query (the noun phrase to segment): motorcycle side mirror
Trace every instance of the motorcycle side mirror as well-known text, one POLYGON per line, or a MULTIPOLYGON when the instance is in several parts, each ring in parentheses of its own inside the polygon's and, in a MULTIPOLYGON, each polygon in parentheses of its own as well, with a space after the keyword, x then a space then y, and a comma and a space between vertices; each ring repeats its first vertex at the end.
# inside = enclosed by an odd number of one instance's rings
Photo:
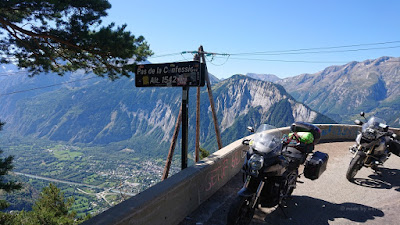
POLYGON ((353 122, 357 125, 362 125, 363 123, 363 122, 357 119, 353 122))
POLYGON ((242 142, 243 145, 249 145, 250 140, 248 139, 244 139, 242 142))
POLYGON ((248 126, 247 129, 248 130, 253 133, 254 133, 254 128, 250 126, 248 126))
POLYGON ((362 110, 362 112, 360 112, 360 116, 364 118, 366 122, 367 120, 365 116, 365 114, 362 110))

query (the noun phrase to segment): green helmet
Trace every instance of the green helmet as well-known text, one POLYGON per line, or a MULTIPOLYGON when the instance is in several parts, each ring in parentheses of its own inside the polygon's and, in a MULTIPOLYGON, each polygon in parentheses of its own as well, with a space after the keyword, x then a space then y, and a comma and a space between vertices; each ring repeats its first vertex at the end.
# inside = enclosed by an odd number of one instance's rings
MULTIPOLYGON (((314 142, 314 137, 312 133, 310 132, 296 132, 296 133, 300 140, 300 142, 307 144, 310 144, 314 142)), ((295 137, 293 137, 294 133, 289 133, 289 138, 295 139, 295 137)))

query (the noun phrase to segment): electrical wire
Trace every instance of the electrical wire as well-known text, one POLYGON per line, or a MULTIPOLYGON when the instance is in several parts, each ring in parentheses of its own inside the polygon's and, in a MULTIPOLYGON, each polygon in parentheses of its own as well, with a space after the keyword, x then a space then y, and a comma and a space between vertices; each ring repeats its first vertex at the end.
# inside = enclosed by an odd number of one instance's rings
MULTIPOLYGON (((217 64, 213 63, 214 58, 218 57, 219 56, 214 56, 213 54, 213 56, 210 61, 209 59, 208 62, 215 66, 221 66, 227 63, 230 57, 230 55, 228 54, 225 61, 221 64, 217 64)), ((206 58, 207 60, 207 57, 206 58)))
MULTIPOLYGON (((295 60, 270 59, 244 58, 235 58, 229 56, 252 55, 256 55, 260 56, 265 55, 272 55, 270 56, 279 55, 289 55, 312 54, 316 54, 337 53, 348 52, 365 51, 372 50, 389 49, 400 48, 400 45, 392 46, 377 47, 365 48, 347 49, 339 50, 327 50, 330 49, 335 49, 355 47, 365 46, 369 46, 384 45, 391 44, 400 43, 400 39, 395 41, 380 42, 370 43, 356 44, 336 46, 319 47, 311 48, 306 48, 272 51, 249 52, 241 53, 211 53, 205 52, 206 56, 212 56, 211 60, 208 60, 211 64, 216 65, 213 63, 213 59, 219 56, 227 56, 226 62, 225 62, 220 65, 224 65, 229 59, 243 60, 266 61, 284 62, 307 63, 348 63, 343 61, 317 61, 295 60), (311 50, 322 50, 320 51, 309 51, 311 50)), ((186 60, 188 59, 183 56, 185 54, 192 54, 199 53, 196 51, 183 51, 180 53, 174 53, 155 56, 154 57, 174 56, 179 54, 186 60)))
MULTIPOLYGON (((189 61, 191 60, 187 59, 183 54, 184 54, 182 51, 181 55, 184 59, 184 60, 189 61)), ((192 54, 193 56, 193 53, 192 54)))
POLYGON ((10 72, 2 72, 1 71, 0 76, 8 76, 19 75, 28 73, 28 71, 14 71, 10 72))
POLYGON ((84 81, 96 78, 100 78, 97 76, 96 77, 92 77, 81 79, 76 80, 72 81, 59 83, 46 86, 39 87, 28 89, 17 91, 7 93, 3 94, 0 94, 0 97, 4 96, 9 95, 20 93, 36 90, 44 89, 47 88, 57 86, 66 84, 73 83, 81 81, 84 81))
POLYGON ((174 56, 181 55, 181 52, 177 53, 172 53, 160 55, 156 55, 147 57, 148 58, 157 58, 161 57, 174 56))
POLYGON ((255 61, 264 61, 277 62, 294 63, 348 63, 348 61, 315 61, 297 60, 292 60, 274 59, 270 59, 252 58, 244 58, 234 57, 230 57, 230 59, 237 60, 255 61))
MULTIPOLYGON (((316 54, 337 53, 348 52, 365 51, 372 50, 389 49, 400 48, 400 45, 392 46, 373 47, 367 48, 346 49, 336 50, 327 50, 330 49, 335 49, 355 47, 364 46, 384 45, 389 44, 400 43, 400 41, 390 41, 386 42, 381 42, 361 44, 357 44, 337 46, 333 46, 310 48, 292 49, 288 50, 272 51, 251 52, 243 53, 211 53, 205 52, 206 56, 212 55, 212 58, 207 61, 214 65, 219 66, 213 63, 214 58, 221 58, 221 56, 228 56, 225 62, 220 65, 224 65, 229 59, 239 60, 262 61, 280 62, 293 63, 346 63, 349 61, 318 61, 296 60, 272 59, 252 58, 246 58, 230 57, 233 56, 249 55, 258 56, 265 56, 269 55, 273 56, 278 55, 289 55, 312 54, 316 54), (309 51, 311 50, 322 50, 320 51, 309 51)), ((182 56, 186 53, 198 53, 195 51, 183 51, 182 56)))
MULTIPOLYGON (((366 46, 381 45, 397 43, 400 43, 400 41, 391 41, 387 42, 379 42, 375 43, 357 44, 347 45, 337 46, 319 47, 311 48, 307 48, 293 49, 287 50, 267 51, 256 52, 238 53, 233 53, 230 55, 246 55, 259 54, 282 53, 297 52, 301 51, 318 50, 329 49, 346 48, 353 47, 366 46)), ((373 49, 375 48, 370 48, 373 49)))
POLYGON ((230 54, 233 55, 293 55, 308 54, 312 54, 331 53, 350 52, 362 51, 373 50, 387 49, 400 48, 400 46, 392 46, 388 47, 384 47, 368 48, 351 49, 343 50, 336 50, 318 51, 300 52, 290 52, 272 53, 257 53, 249 54, 251 53, 241 54, 230 54))
MULTIPOLYGON (((323 63, 321 64, 330 63, 349 63, 349 61, 316 61, 298 60, 292 60, 274 59, 270 59, 252 58, 248 58, 234 57, 230 57, 230 59, 237 60, 256 61, 260 61, 275 62, 294 63, 323 63)), ((400 62, 400 61, 385 61, 388 63, 393 63, 400 62)))

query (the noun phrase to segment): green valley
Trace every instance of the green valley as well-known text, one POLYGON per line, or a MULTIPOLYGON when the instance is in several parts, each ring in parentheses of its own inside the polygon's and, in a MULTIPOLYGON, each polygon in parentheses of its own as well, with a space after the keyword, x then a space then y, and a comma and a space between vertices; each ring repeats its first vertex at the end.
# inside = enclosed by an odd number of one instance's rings
MULTIPOLYGON (((34 201, 38 197, 38 193, 51 182, 55 184, 64 192, 66 197, 73 197, 75 201, 72 207, 81 217, 87 214, 96 214, 146 189, 160 180, 164 162, 153 158, 141 157, 126 149, 112 152, 104 148, 100 151, 98 148, 81 145, 62 144, 49 141, 25 142, 21 140, 14 142, 7 140, 7 144, 3 144, 4 155, 14 155, 14 173, 9 178, 23 183, 23 189, 12 194, 4 194, 0 195, 12 204, 7 210, 30 210, 34 201)), ((177 166, 173 166, 171 173, 177 173, 177 166)))

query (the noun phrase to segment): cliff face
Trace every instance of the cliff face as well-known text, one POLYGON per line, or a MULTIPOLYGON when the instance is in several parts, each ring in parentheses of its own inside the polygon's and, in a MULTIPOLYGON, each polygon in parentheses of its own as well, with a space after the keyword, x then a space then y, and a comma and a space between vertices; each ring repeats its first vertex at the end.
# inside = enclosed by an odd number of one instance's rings
POLYGON ((296 102, 281 86, 271 83, 240 76, 235 76, 215 86, 216 102, 217 110, 222 113, 222 117, 221 126, 223 130, 228 128, 234 123, 236 118, 246 114, 252 110, 257 110, 260 115, 259 121, 262 122, 279 115, 283 118, 288 116, 292 119, 290 121, 282 119, 281 124, 289 125, 293 121, 303 120, 301 121, 315 122, 318 113, 312 110, 303 104, 296 102), (275 109, 280 107, 284 111, 276 111, 275 109), (281 106, 285 103, 289 103, 285 105, 286 109, 281 106))

